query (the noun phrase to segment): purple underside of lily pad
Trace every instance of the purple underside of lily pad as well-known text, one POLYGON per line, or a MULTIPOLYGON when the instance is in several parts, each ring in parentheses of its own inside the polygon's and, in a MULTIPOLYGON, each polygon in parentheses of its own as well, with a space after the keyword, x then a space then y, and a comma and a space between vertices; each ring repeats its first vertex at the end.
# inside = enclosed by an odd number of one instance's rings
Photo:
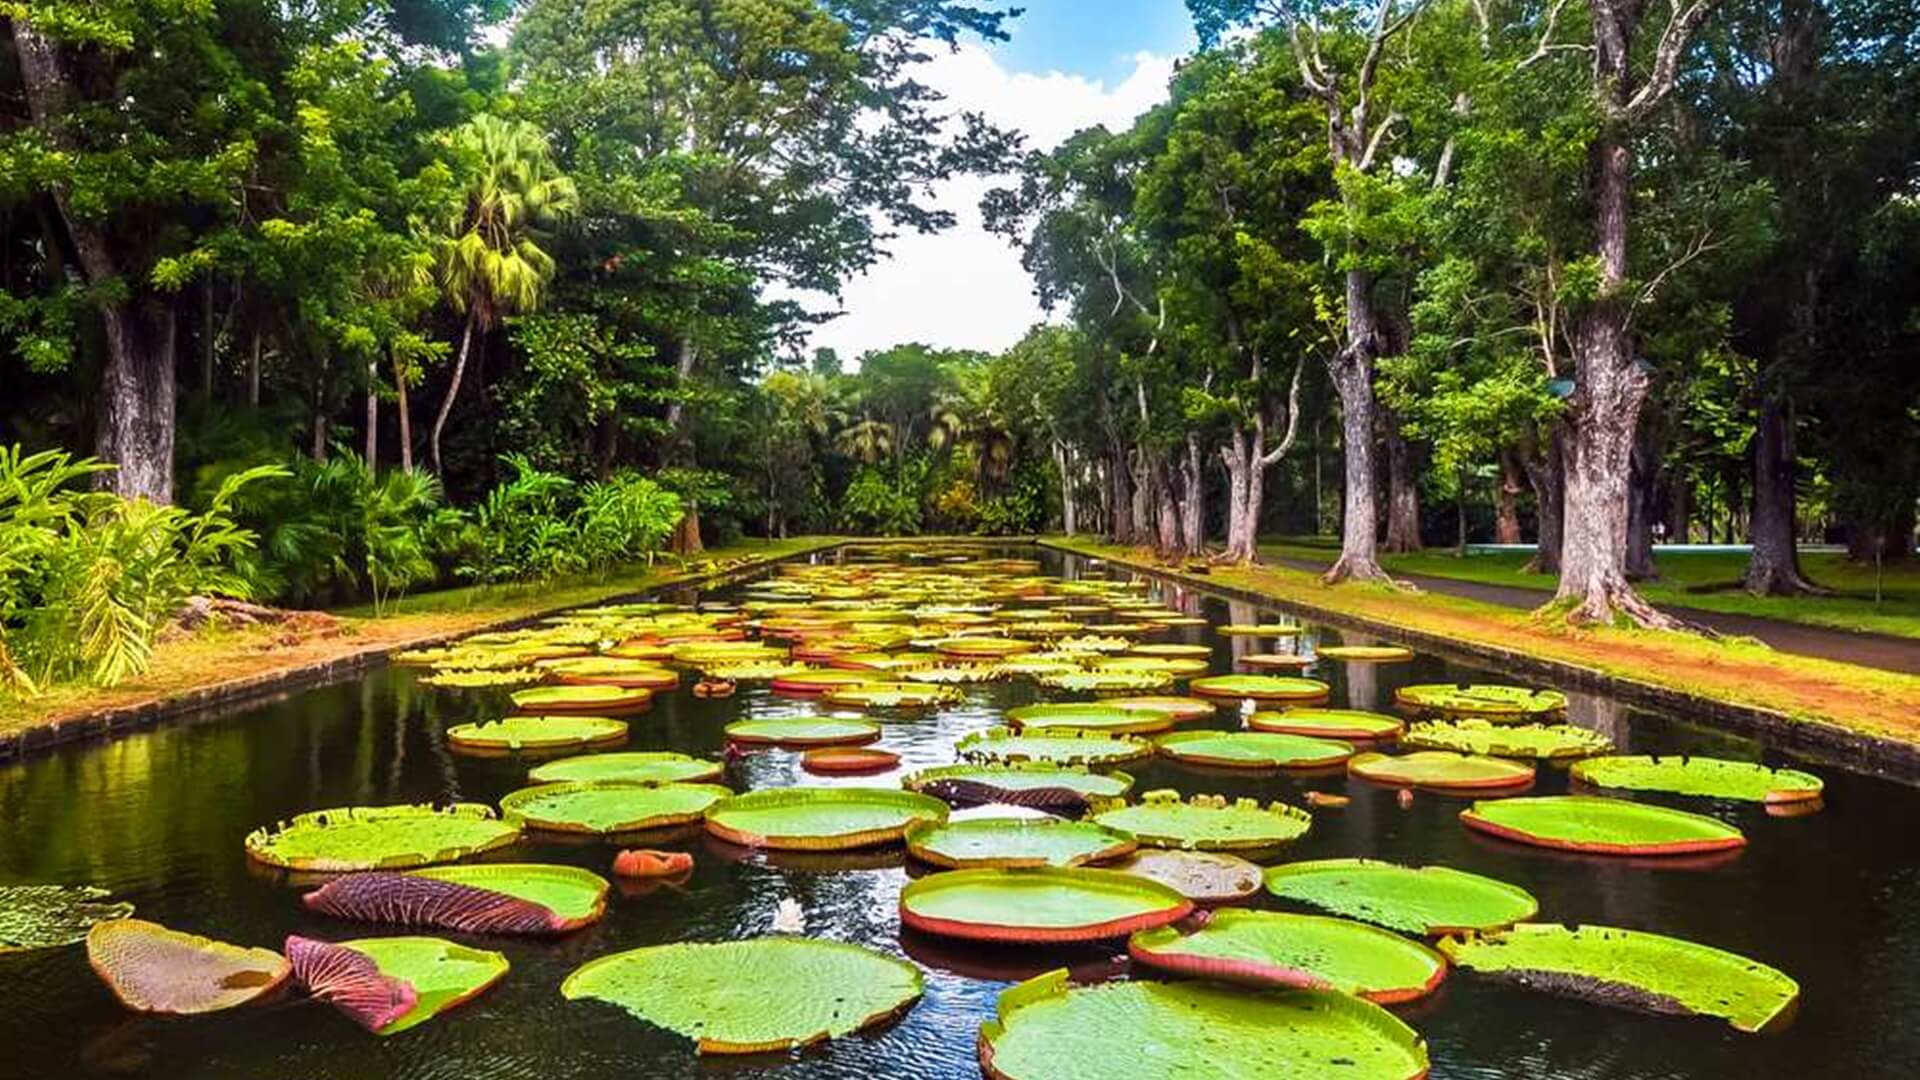
POLYGON ((303 901, 307 908, 341 918, 411 927, 435 928, 474 933, 542 934, 559 932, 554 913, 538 903, 475 886, 402 873, 366 872, 345 875, 304 896, 303 901))
POLYGON ((335 1006, 368 1031, 379 1031, 410 1013, 419 999, 411 983, 382 974, 372 958, 345 946, 290 934, 285 942, 285 953, 291 965, 294 979, 314 997, 335 1006))

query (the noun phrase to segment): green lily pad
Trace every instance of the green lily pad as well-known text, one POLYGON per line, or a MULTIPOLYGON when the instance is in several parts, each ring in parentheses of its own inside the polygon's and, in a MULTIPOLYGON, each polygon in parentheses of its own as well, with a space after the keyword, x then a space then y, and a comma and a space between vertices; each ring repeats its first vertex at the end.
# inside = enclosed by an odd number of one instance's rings
POLYGON ((248 855, 263 863, 294 870, 328 872, 407 868, 449 862, 511 844, 521 837, 520 825, 498 820, 490 806, 463 803, 440 807, 424 804, 330 809, 301 814, 275 827, 255 829, 244 841, 248 855))
POLYGON ((1014 986, 1000 995, 997 1018, 983 1024, 979 1042, 983 1070, 998 1080, 1095 1080, 1142 1075, 1142 1063, 1152 1062, 1151 1075, 1187 1077, 1412 1080, 1427 1075, 1428 1057, 1424 1042, 1411 1028, 1380 1006, 1344 994, 1309 990, 1255 991, 1196 982, 1127 981, 1073 987, 1064 968, 1014 986))
POLYGON ((1394 691, 1397 704, 1417 711, 1448 716, 1478 716, 1490 719, 1508 718, 1518 719, 1562 712, 1567 708, 1565 694, 1555 690, 1538 690, 1499 684, 1415 684, 1394 691))
POLYGON ((1133 787, 1133 778, 1124 772, 1094 773, 1081 766, 1064 766, 1042 761, 1024 761, 995 764, 961 764, 933 767, 917 771, 902 778, 902 786, 910 790, 919 790, 927 784, 942 780, 968 781, 1010 791, 1050 788, 1067 788, 1088 797, 1121 798, 1133 787))
POLYGON ((617 719, 586 716, 530 716, 516 715, 497 720, 457 725, 447 729, 447 739, 455 749, 483 753, 507 753, 523 750, 550 750, 585 747, 623 741, 628 735, 628 724, 617 719))
POLYGON ((1316 653, 1320 658, 1357 662, 1393 662, 1411 659, 1414 654, 1412 650, 1406 647, 1389 645, 1332 645, 1316 647, 1316 653))
POLYGON ((615 781, 571 781, 539 785, 515 791, 500 799, 505 818, 538 830, 596 835, 607 835, 656 829, 700 821, 709 805, 732 794, 731 790, 720 785, 679 783, 637 784, 615 781))
POLYGON ((1408 933, 1433 936, 1464 931, 1502 928, 1530 918, 1539 910, 1536 898, 1522 889, 1494 879, 1442 866, 1410 867, 1367 859, 1325 859, 1285 864, 1265 870, 1266 888, 1275 896, 1408 933))
POLYGON ((821 698, 829 704, 846 707, 907 709, 936 707, 960 703, 965 700, 965 693, 955 686, 901 682, 872 682, 850 686, 832 687, 821 698))
POLYGON ((595 959, 570 973, 560 990, 568 1000, 590 998, 611 1003, 650 1023, 697 1041, 700 1053, 761 1053, 808 1045, 882 1023, 906 1011, 922 994, 922 978, 916 966, 854 944, 797 937, 771 937, 714 943, 683 942, 635 949, 595 959))
POLYGON ((597 713, 633 711, 646 707, 651 701, 652 692, 646 689, 594 684, 563 684, 516 691, 510 695, 516 708, 532 713, 597 713))
POLYGON ((1497 978, 1512 980, 1533 988, 1601 1003, 1667 1014, 1715 1016, 1726 1020, 1738 1030, 1755 1033, 1781 1017, 1796 1000, 1800 990, 1793 980, 1777 970, 1743 956, 1685 940, 1645 932, 1607 927, 1522 923, 1509 930, 1443 940, 1439 948, 1454 964, 1497 978))
POLYGON ((1513 724, 1496 725, 1480 719, 1415 723, 1401 736, 1401 746, 1408 748, 1451 751, 1504 758, 1562 760, 1608 753, 1613 747, 1612 740, 1603 733, 1571 725, 1513 724))
POLYGON ((1152 752, 1152 744, 1138 738, 1068 730, 1032 735, 1015 733, 1005 728, 991 728, 964 736, 954 747, 960 757, 971 762, 1047 762, 1060 765, 1115 765, 1148 757, 1152 752))
POLYGON ((506 957, 498 952, 473 948, 438 938, 420 935, 351 940, 340 944, 371 959, 383 975, 412 985, 417 999, 412 1009, 376 1032, 383 1036, 401 1033, 479 995, 500 980, 510 968, 506 957))
POLYGON ((1384 740, 1399 737, 1404 725, 1399 719, 1388 715, 1360 710, 1302 708, 1251 713, 1245 722, 1250 730, 1342 740, 1384 740))
POLYGON ((1421 998, 1438 986, 1446 972, 1446 960, 1426 946, 1377 927, 1345 919, 1314 915, 1226 909, 1214 913, 1202 927, 1187 933, 1170 926, 1135 933, 1129 940, 1129 953, 1140 963, 1173 973, 1237 982, 1335 990, 1387 1005, 1421 998))
POLYGON ((1163 673, 1173 676, 1176 680, 1204 674, 1211 668, 1209 662, 1199 658, 1132 655, 1125 655, 1097 660, 1090 669, 1096 672, 1126 672, 1163 673))
POLYGON ((1330 685, 1319 680, 1295 677, 1252 674, 1234 674, 1195 679, 1188 685, 1191 692, 1205 697, 1226 698, 1248 698, 1259 701, 1273 701, 1296 700, 1307 701, 1324 699, 1330 692, 1330 685))
POLYGON ((606 880, 587 870, 567 866, 529 863, 488 863, 397 872, 372 871, 338 876, 301 898, 305 908, 344 919, 476 933, 551 934, 570 932, 600 920, 609 887, 606 880))
POLYGON ((1770 803, 1788 803, 1821 798, 1824 781, 1809 773, 1791 769, 1776 769, 1754 763, 1705 757, 1683 756, 1616 756, 1595 758, 1576 764, 1571 773, 1574 780, 1600 787, 1652 791, 1770 803))
POLYGON ((1254 850, 1274 847, 1297 839, 1311 829, 1311 816, 1305 811, 1276 802, 1267 807, 1250 798, 1229 802, 1222 796, 1197 796, 1183 803, 1175 791, 1148 792, 1140 803, 1108 810, 1092 817, 1099 824, 1133 834, 1140 842, 1151 846, 1200 850, 1254 850))
POLYGON ((729 740, 742 743, 789 746, 854 745, 877 741, 881 736, 881 726, 870 721, 819 717, 767 718, 742 720, 726 725, 724 731, 729 740))
POLYGON ((0 885, 0 953, 62 947, 83 941, 94 924, 131 916, 135 907, 130 903, 108 901, 108 891, 92 886, 43 885, 0 885))
POLYGON ((1150 691, 1172 687, 1176 680, 1173 674, 1163 671, 1102 670, 1076 670, 1034 674, 1033 679, 1038 685, 1055 690, 1085 693, 1117 693, 1150 691))
POLYGON ((1625 800, 1586 796, 1550 796, 1477 802, 1459 815, 1464 824, 1477 830, 1519 842, 1550 848, 1619 855, 1669 855, 1725 851, 1743 846, 1746 842, 1741 830, 1710 817, 1625 800))
POLYGON ((1174 725, 1175 719, 1165 712, 1143 711, 1112 707, 1097 703, 1056 703, 1028 705, 1009 710, 1006 714, 1008 726, 1024 732, 1037 732, 1066 729, 1125 734, 1134 734, 1166 731, 1174 725))
POLYGON ((1117 858, 1132 852, 1138 844, 1131 838, 1091 822, 1053 819, 978 818, 941 824, 921 823, 910 828, 904 837, 910 853, 923 861, 947 868, 1016 868, 1049 866, 1068 867, 1117 858))
POLYGON ((1224 636, 1267 637, 1288 637, 1295 636, 1303 632, 1303 627, 1298 625, 1269 623, 1267 624, 1227 624, 1216 628, 1216 632, 1224 636))
POLYGON ((707 831, 730 842, 750 847, 822 851, 872 846, 900 840, 909 827, 919 822, 945 822, 950 808, 940 800, 910 791, 859 787, 791 787, 755 791, 719 800, 706 810, 707 831))
POLYGON ((1210 658, 1213 650, 1210 646, 1176 643, 1151 643, 1136 645, 1128 651, 1136 655, 1170 658, 1201 659, 1210 658))
POLYGON ((902 924, 922 932, 971 940, 1031 944, 1083 942, 1124 936, 1140 929, 1163 925, 1190 914, 1193 904, 1174 889, 1143 877, 1103 869, 968 869, 938 873, 910 882, 901 892, 899 903, 902 924))
POLYGON ((998 659, 1035 650, 1036 646, 1032 641, 998 637, 958 637, 938 640, 934 644, 934 649, 946 656, 965 659, 998 659))
POLYGON ((719 778, 724 770, 723 764, 675 752, 657 750, 592 754, 565 758, 543 764, 531 770, 528 780, 537 784, 571 781, 618 781, 634 783, 697 783, 719 778))
POLYGON ((1218 711, 1218 702, 1207 699, 1189 696, 1165 695, 1138 695, 1103 699, 1100 704, 1109 708, 1162 713, 1169 715, 1177 722, 1199 719, 1215 715, 1218 711))
POLYGON ((1196 731, 1164 735, 1155 740, 1156 749, 1163 755, 1179 761, 1224 767, 1260 769, 1269 768, 1310 768, 1341 764, 1354 755, 1354 747, 1346 742, 1261 731, 1226 732, 1212 731, 1196 731))
POLYGON ((1378 753, 1363 753, 1352 758, 1348 764, 1349 774, 1374 782, 1398 786, 1413 786, 1442 791, 1478 791, 1525 787, 1533 782, 1536 772, 1531 764, 1498 758, 1475 756, 1443 751, 1417 751, 1396 756, 1378 753))
POLYGON ((511 686, 525 686, 543 681, 547 677, 545 672, 532 668, 507 668, 495 670, 439 670, 421 679, 424 684, 442 688, 475 689, 511 686))

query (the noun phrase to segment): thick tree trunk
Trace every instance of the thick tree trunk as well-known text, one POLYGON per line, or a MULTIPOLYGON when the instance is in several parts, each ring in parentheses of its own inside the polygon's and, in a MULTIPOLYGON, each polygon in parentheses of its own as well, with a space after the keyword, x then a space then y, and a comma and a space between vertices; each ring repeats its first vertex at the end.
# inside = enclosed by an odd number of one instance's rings
POLYGON ((1076 534, 1077 517, 1073 478, 1069 460, 1069 451, 1066 443, 1057 439, 1053 441, 1053 454, 1061 485, 1063 532, 1070 537, 1076 534))
POLYGON ((1251 455, 1247 452, 1245 432, 1235 431, 1230 444, 1221 451, 1228 474, 1228 516, 1224 557, 1231 562, 1252 562, 1256 557, 1257 551, 1246 539, 1252 531, 1247 524, 1249 519, 1256 516, 1250 505, 1251 455))
POLYGON ((1331 378, 1341 403, 1345 488, 1341 554, 1323 577, 1328 584, 1350 579, 1389 580, 1378 561, 1374 447, 1375 406, 1372 382, 1379 332, 1372 291, 1372 274, 1358 269, 1348 271, 1346 285, 1348 343, 1328 361, 1331 378))
POLYGON ((434 472, 444 476, 444 469, 441 448, 441 435, 461 386, 475 331, 477 313, 471 306, 464 322, 461 343, 448 388, 430 430, 430 451, 434 472))
POLYGON ((1161 554, 1170 557, 1181 557, 1185 551, 1181 528, 1181 519, 1169 473, 1164 460, 1157 455, 1150 472, 1153 491, 1153 503, 1158 547, 1161 554))
POLYGON ((1629 579, 1634 581, 1651 580, 1659 577, 1653 551, 1653 510, 1657 472, 1652 449, 1644 436, 1637 440, 1631 458, 1631 473, 1629 481, 1629 517, 1626 568, 1629 579))
POLYGON ((1183 495, 1181 505, 1182 531, 1187 555, 1203 555, 1206 549, 1205 520, 1205 481, 1202 452, 1197 434, 1189 432, 1186 439, 1186 455, 1181 467, 1181 484, 1183 495))
POLYGON ((1803 576, 1798 560, 1794 484, 1794 456, 1791 414, 1784 397, 1770 394, 1760 407, 1753 443, 1753 505, 1750 529, 1752 551, 1742 586, 1753 595, 1792 595, 1821 591, 1803 576))
POLYGON ((1525 569, 1530 573, 1558 574, 1560 569, 1565 505, 1564 433, 1557 425, 1549 436, 1545 452, 1527 451, 1521 459, 1535 495, 1536 507, 1536 553, 1525 569))
POLYGON ((1388 489, 1387 526, 1383 549, 1393 553, 1417 552, 1421 547, 1420 507, 1413 461, 1414 450, 1401 434, 1392 418, 1383 414, 1388 463, 1388 489))
POLYGON ((1125 449, 1116 443, 1109 451, 1107 466, 1108 526, 1113 542, 1120 545, 1129 545, 1135 542, 1136 534, 1133 528, 1132 509, 1132 476, 1125 449))
POLYGON ((1502 450, 1499 455, 1500 474, 1495 491, 1495 542, 1504 545, 1514 545, 1523 542, 1518 507, 1518 498, 1524 478, 1524 474, 1512 450, 1502 450))
POLYGON ((407 385, 404 369, 396 357, 393 364, 396 389, 396 415, 401 467, 405 471, 411 472, 413 468, 413 453, 411 439, 411 427, 407 385))

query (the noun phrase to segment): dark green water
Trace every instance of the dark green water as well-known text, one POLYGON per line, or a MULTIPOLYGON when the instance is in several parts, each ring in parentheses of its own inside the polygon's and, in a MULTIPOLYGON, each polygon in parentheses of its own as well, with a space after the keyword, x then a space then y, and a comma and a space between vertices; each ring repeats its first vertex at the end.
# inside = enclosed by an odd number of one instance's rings
MULTIPOLYGON (((605 922, 556 942, 471 939, 510 956, 509 977, 475 1002, 394 1039, 376 1040, 327 1008, 294 1001, 186 1020, 128 1015, 89 972, 82 948, 0 956, 0 1077, 446 1078, 741 1077, 978 1077, 974 1036, 1006 981, 1066 963, 1088 973, 1118 967, 1115 948, 1073 952, 989 951, 900 934, 894 904, 910 869, 898 850, 829 859, 768 859, 694 837, 680 844, 699 864, 686 888, 616 895, 605 922), (805 906, 809 932, 905 953, 927 970, 927 995, 898 1025, 792 1057, 698 1060, 688 1045, 603 1004, 562 1000, 559 981, 585 959, 645 944, 761 934, 785 896, 805 906)), ((1469 834, 1454 818, 1464 801, 1424 794, 1403 810, 1391 792, 1344 778, 1240 778, 1161 762, 1133 769, 1143 790, 1160 787, 1295 801, 1309 788, 1351 795, 1349 808, 1318 811, 1313 832, 1286 857, 1364 856, 1461 867, 1521 884, 1541 898, 1543 919, 1603 923, 1678 935, 1751 955, 1799 980, 1804 1000, 1792 1024, 1775 1035, 1744 1036, 1716 1021, 1646 1017, 1528 993, 1455 972, 1430 1000, 1397 1011, 1429 1039, 1436 1078, 1920 1077, 1920 790, 1813 763, 1827 781, 1827 809, 1808 818, 1776 819, 1746 805, 1671 801, 1739 823, 1752 841, 1742 853, 1707 864, 1623 861, 1546 853, 1469 834)), ((525 763, 451 756, 440 734, 448 725, 506 712, 504 695, 432 690, 407 671, 388 670, 267 705, 0 767, 0 882, 93 882, 137 903, 140 916, 229 941, 276 947, 288 932, 340 939, 382 932, 306 915, 292 886, 249 866, 241 841, 250 829, 308 808, 453 799, 490 802, 523 783, 525 763)), ((803 703, 746 689, 728 701, 698 701, 682 690, 633 720, 631 747, 718 754, 728 720, 811 708, 803 703)), ((1609 732, 1629 752, 1688 751, 1792 762, 1752 742, 1592 696, 1576 696, 1571 719, 1609 732)), ((889 723, 885 742, 913 767, 950 762, 952 741, 1031 696, 1023 683, 973 688, 967 706, 889 723)), ((1411 664, 1329 669, 1336 705, 1383 708, 1397 684, 1494 675, 1424 655, 1411 664)), ((796 755, 770 751, 733 764, 727 782, 739 789, 821 781, 798 771, 796 755)), ((501 857, 568 862, 606 872, 611 848, 527 844, 501 857)), ((1253 621, 1251 609, 1178 592, 1167 599, 1216 623, 1253 621)), ((1215 670, 1228 671, 1234 642, 1197 627, 1161 637, 1216 646, 1215 670)), ((1544 770, 1536 794, 1563 791, 1565 777, 1544 770)))

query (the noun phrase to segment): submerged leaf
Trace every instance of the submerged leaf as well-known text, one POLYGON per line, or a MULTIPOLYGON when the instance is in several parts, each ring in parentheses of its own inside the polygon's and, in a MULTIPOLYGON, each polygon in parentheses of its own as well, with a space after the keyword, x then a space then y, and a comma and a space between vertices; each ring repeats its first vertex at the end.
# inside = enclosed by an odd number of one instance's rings
POLYGON ((131 903, 107 901, 108 891, 90 886, 39 885, 0 886, 0 953, 65 946, 83 941, 96 923, 129 917, 135 909, 131 903))

